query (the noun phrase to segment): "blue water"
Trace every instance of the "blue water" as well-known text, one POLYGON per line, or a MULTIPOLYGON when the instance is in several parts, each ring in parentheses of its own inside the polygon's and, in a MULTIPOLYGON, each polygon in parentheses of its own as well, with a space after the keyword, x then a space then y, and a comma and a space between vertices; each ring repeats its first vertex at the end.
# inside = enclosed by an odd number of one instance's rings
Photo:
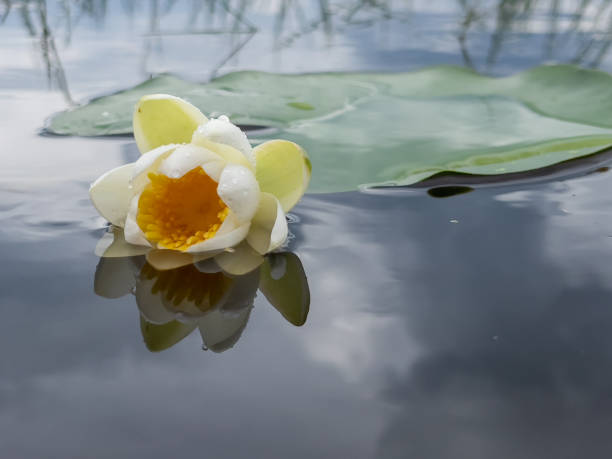
POLYGON ((149 352, 143 338, 133 287, 140 270, 116 271, 117 299, 104 298, 95 287, 99 261, 93 250, 107 228, 87 199, 88 184, 107 169, 134 159, 137 150, 130 138, 96 139, 40 136, 46 117, 76 102, 136 84, 151 74, 169 71, 198 81, 239 69, 291 72, 335 70, 404 70, 442 63, 472 65, 484 74, 504 75, 545 62, 570 62, 612 70, 607 52, 609 3, 592 1, 582 16, 575 15, 581 2, 535 2, 536 9, 524 8, 529 2, 377 2, 315 2, 244 2, 226 2, 231 12, 223 13, 223 3, 173 2, 15 2, 0 26, 0 159, 0 312, 0 458, 112 457, 333 458, 608 458, 612 452, 612 332, 612 224, 609 155, 505 183, 470 184, 474 191, 439 199, 431 186, 465 184, 465 178, 447 177, 416 188, 306 196, 293 211, 289 248, 303 264, 311 299, 306 324, 294 327, 259 292, 244 328, 226 348, 205 349, 198 330, 163 352, 149 352), (467 16, 462 4, 478 19, 462 32, 467 16))

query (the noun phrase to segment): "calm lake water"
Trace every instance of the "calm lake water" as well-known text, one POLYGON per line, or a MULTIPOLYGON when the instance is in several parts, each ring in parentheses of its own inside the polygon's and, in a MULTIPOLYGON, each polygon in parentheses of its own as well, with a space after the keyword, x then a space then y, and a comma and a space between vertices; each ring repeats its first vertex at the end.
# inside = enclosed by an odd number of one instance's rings
MULTIPOLYGON (((612 180, 606 154, 557 171, 552 175, 501 183, 477 184, 471 192, 438 199, 449 192, 428 185, 402 189, 306 196, 292 212, 290 251, 299 258, 309 283, 310 311, 303 327, 292 326, 259 292, 244 326, 218 346, 205 350, 198 330, 167 350, 151 353, 143 340, 134 284, 142 263, 133 259, 134 270, 116 270, 114 300, 99 295, 100 262, 93 251, 106 226, 90 204, 87 194, 89 183, 110 168, 134 159, 138 153, 131 138, 72 138, 39 135, 47 117, 75 102, 134 85, 152 74, 169 71, 198 81, 239 69, 293 72, 341 70, 408 70, 441 63, 469 65, 486 74, 504 75, 547 62, 565 62, 612 71, 609 30, 612 7, 607 2, 333 1, 218 2, 194 2, 10 2, 0 6, 0 139, 2 143, 0 177, 0 308, 0 456, 10 458, 157 458, 180 457, 261 458, 610 458, 612 452, 612 180)), ((450 177, 436 182, 447 186, 466 180, 450 177)))

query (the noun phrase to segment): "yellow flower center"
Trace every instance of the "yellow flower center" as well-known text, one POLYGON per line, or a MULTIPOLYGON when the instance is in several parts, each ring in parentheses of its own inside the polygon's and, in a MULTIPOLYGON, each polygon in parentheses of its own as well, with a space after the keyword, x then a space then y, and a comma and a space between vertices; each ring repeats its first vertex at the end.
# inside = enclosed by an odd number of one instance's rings
POLYGON ((148 173, 150 182, 143 191, 138 202, 137 223, 149 241, 165 248, 183 251, 193 245, 211 238, 215 235, 227 215, 229 210, 216 193, 217 183, 208 176, 202 168, 198 167, 187 173, 182 178, 172 179, 162 174, 148 173))

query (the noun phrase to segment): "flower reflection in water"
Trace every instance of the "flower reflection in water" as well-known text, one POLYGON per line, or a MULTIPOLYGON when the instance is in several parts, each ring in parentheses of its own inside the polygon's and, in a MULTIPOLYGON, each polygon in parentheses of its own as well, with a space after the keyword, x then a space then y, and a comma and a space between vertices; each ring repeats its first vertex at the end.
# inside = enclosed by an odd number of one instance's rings
POLYGON ((141 332, 147 348, 153 352, 159 352, 176 344, 196 329, 200 331, 204 349, 221 352, 233 347, 240 337, 249 319, 258 290, 262 292, 270 304, 278 310, 287 321, 298 327, 305 323, 309 309, 310 297, 308 284, 300 259, 292 252, 271 253, 263 259, 263 263, 245 274, 233 275, 224 271, 211 259, 170 269, 157 269, 158 260, 149 260, 144 256, 100 258, 95 274, 94 289, 96 294, 108 298, 116 298, 132 293, 135 297, 140 313, 141 332))

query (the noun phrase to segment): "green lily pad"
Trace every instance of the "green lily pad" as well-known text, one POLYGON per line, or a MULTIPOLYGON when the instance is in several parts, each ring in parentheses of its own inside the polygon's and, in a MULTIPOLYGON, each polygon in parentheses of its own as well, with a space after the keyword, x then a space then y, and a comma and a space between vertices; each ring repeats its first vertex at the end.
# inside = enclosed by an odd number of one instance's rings
POLYGON ((85 135, 130 133, 133 106, 142 95, 153 93, 169 93, 186 99, 197 106, 206 114, 227 114, 238 124, 273 126, 277 130, 255 138, 256 143, 275 137, 297 142, 309 153, 313 169, 309 192, 349 191, 365 184, 386 185, 409 185, 441 172, 480 174, 498 174, 531 170, 601 151, 612 145, 612 76, 605 73, 568 66, 543 66, 506 78, 485 77, 463 67, 435 67, 408 73, 380 74, 339 73, 333 74, 279 75, 257 72, 236 72, 203 84, 190 83, 172 76, 160 76, 124 92, 96 99, 81 107, 57 115, 50 122, 49 131, 60 134, 85 135))

